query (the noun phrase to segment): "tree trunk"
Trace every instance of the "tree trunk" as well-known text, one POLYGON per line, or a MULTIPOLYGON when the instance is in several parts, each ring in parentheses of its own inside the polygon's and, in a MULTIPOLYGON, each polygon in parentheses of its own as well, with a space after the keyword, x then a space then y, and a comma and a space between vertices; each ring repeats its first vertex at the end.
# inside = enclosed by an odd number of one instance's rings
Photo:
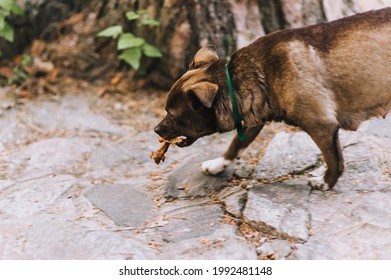
MULTIPOLYGON (((95 33, 108 26, 122 24, 129 30, 136 32, 134 23, 126 21, 124 16, 125 12, 146 9, 150 16, 160 21, 161 25, 157 28, 143 27, 139 30, 137 35, 143 37, 148 42, 157 46, 162 52, 164 56, 160 59, 146 59, 142 61, 146 68, 149 80, 164 88, 169 88, 176 79, 185 72, 195 52, 202 46, 209 44, 216 45, 220 56, 225 57, 230 56, 235 50, 248 44, 260 36, 285 28, 293 28, 315 23, 333 20, 345 16, 371 9, 380 8, 391 5, 391 0, 375 0, 371 1, 353 0, 229 0, 225 1, 205 0, 98 0, 36 0, 26 1, 26 21, 19 25, 15 22, 18 35, 16 39, 18 47, 14 50, 20 50, 20 46, 33 38, 38 36, 46 38, 55 30, 55 24, 66 17, 73 11, 80 9, 88 2, 90 7, 95 7, 96 19, 97 23, 95 33), (28 24, 26 31, 19 31, 20 27, 28 24)), ((112 52, 117 51, 112 43, 112 52)))
POLYGON ((11 44, 0 38, 0 47, 4 57, 11 57, 22 52, 27 45, 35 38, 40 38, 46 40, 53 39, 56 33, 56 28, 57 24, 69 17, 73 13, 80 11, 87 3, 87 0, 19 0, 15 1, 24 9, 24 16, 11 16, 10 20, 15 32, 15 38, 13 43, 11 44))

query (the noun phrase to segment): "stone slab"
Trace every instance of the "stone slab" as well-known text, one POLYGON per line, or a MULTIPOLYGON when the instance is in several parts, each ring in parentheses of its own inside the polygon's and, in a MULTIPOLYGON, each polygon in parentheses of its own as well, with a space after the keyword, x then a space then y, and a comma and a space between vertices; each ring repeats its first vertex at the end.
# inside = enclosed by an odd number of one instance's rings
POLYGON ((67 95, 62 98, 61 102, 46 100, 39 101, 33 104, 27 104, 25 110, 31 119, 32 123, 44 130, 50 131, 59 130, 67 130, 78 131, 84 133, 88 132, 107 133, 120 135, 131 132, 132 128, 121 127, 112 122, 110 119, 101 114, 94 113, 90 108, 91 100, 71 95, 67 95))
POLYGON ((233 186, 235 187, 228 187, 224 188, 221 192, 218 193, 217 198, 224 203, 225 209, 225 211, 238 218, 240 217, 243 209, 246 203, 247 197, 247 191, 242 188, 243 187, 237 186, 233 186))
POLYGON ((320 151, 312 140, 310 136, 304 132, 296 132, 294 133, 278 132, 266 148, 265 154, 256 168, 253 176, 258 179, 272 179, 291 174, 298 173, 315 164, 319 157, 320 151))
POLYGON ((178 209, 166 214, 169 220, 168 224, 163 226, 160 230, 163 240, 168 243, 177 242, 198 237, 204 237, 213 234, 218 228, 220 221, 223 217, 223 210, 217 205, 204 205, 202 206, 196 206, 178 209))
POLYGON ((154 206, 153 202, 146 193, 139 190, 140 185, 124 184, 114 184, 110 185, 96 185, 86 192, 85 195, 94 205, 96 207, 100 209, 108 215, 117 225, 131 227, 142 227, 144 223, 148 221, 153 215, 154 206))
MULTIPOLYGON (((216 176, 206 175, 201 171, 200 166, 203 161, 214 157, 203 155, 205 156, 194 156, 178 166, 169 174, 166 189, 166 196, 172 198, 199 197, 207 196, 214 192, 216 192, 228 184, 228 182, 232 177, 233 171, 234 173, 233 167, 230 167, 222 173, 216 176)), ((215 157, 218 157, 217 153, 215 157)))
POLYGON ((164 259, 179 260, 177 259, 186 260, 197 260, 201 259, 206 260, 254 260, 258 257, 253 246, 246 240, 242 237, 237 235, 235 227, 227 225, 221 225, 211 234, 184 240, 173 243, 164 244, 163 249, 164 253, 162 257, 164 259))
POLYGON ((60 175, 60 176, 37 178, 32 180, 28 180, 24 182, 14 182, 14 184, 9 186, 1 193, 0 206, 0 212, 2 219, 13 219, 26 217, 45 212, 50 212, 54 203, 58 200, 71 188, 77 184, 76 180, 73 176, 67 175, 60 175))
POLYGON ((365 133, 361 134, 352 134, 351 138, 356 138, 356 142, 355 144, 344 147, 343 151, 345 166, 344 172, 335 186, 334 190, 338 192, 361 191, 385 191, 390 190, 390 177, 391 149, 388 138, 368 137, 365 133))
POLYGON ((336 194, 334 193, 321 193, 317 191, 312 193, 308 202, 308 209, 312 219, 311 224, 311 236, 308 242, 304 244, 296 244, 297 249, 290 255, 290 259, 391 259, 391 212, 390 208, 391 192, 379 192, 357 193, 352 192, 336 194))
POLYGON ((243 211, 243 218, 249 223, 262 232, 280 237, 284 239, 304 240, 308 240, 308 227, 310 223, 310 218, 307 206, 307 198, 311 188, 307 186, 291 184, 288 182, 286 183, 262 184, 256 185, 249 190, 246 205, 243 211))

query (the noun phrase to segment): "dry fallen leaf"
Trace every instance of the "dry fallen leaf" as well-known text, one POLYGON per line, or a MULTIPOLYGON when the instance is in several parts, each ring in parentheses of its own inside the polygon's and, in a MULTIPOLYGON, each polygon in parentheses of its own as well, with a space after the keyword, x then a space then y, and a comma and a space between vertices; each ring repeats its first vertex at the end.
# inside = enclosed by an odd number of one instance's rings
POLYGON ((0 67, 0 76, 8 79, 12 77, 14 74, 12 68, 8 67, 0 67))
POLYGON ((30 52, 31 56, 36 57, 40 56, 45 50, 46 48, 46 42, 45 42, 41 40, 34 40, 31 47, 30 52))

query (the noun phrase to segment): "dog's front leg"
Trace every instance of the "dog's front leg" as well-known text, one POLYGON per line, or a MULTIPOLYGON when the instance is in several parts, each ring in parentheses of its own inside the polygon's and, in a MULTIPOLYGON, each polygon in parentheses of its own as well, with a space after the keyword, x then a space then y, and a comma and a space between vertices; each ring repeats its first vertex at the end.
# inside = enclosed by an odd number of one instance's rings
POLYGON ((248 147, 251 143, 257 136, 263 127, 264 125, 257 126, 246 128, 244 132, 246 137, 245 141, 239 141, 237 134, 229 146, 229 147, 222 157, 217 158, 212 160, 206 161, 201 164, 201 168, 204 173, 214 175, 218 174, 224 171, 226 167, 234 161, 246 147, 248 147))

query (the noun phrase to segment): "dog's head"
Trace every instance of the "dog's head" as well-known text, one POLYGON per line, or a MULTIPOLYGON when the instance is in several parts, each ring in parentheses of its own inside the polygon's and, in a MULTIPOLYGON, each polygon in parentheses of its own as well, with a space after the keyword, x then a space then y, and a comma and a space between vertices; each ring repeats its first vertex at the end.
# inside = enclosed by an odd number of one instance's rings
POLYGON ((166 117, 154 128, 155 132, 163 138, 168 140, 184 135, 186 139, 176 145, 182 147, 189 146, 200 137, 212 134, 217 132, 217 127, 215 115, 212 107, 219 90, 219 86, 213 79, 213 75, 208 74, 207 68, 210 64, 219 59, 214 46, 209 45, 200 49, 196 54, 189 66, 189 70, 180 78, 176 82, 168 93, 165 109, 167 113, 166 117))

